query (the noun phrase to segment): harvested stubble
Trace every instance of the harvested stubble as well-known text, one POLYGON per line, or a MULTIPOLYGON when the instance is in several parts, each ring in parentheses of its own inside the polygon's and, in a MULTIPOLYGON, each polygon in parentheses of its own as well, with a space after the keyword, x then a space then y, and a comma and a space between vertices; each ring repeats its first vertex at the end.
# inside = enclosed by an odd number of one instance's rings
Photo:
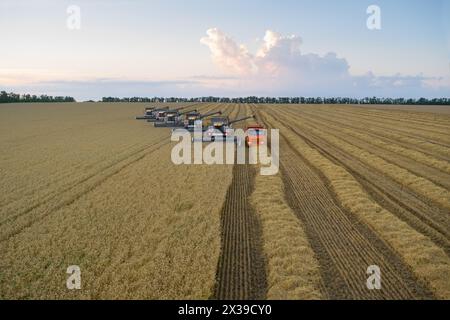
POLYGON ((439 299, 450 299, 450 260, 443 250, 437 246, 427 237, 419 233, 404 222, 372 200, 368 194, 364 192, 361 186, 346 170, 328 160, 317 151, 313 149, 299 137, 270 115, 266 115, 273 128, 279 128, 281 132, 300 153, 328 179, 340 203, 363 222, 368 225, 390 245, 411 268, 415 275, 428 286, 439 299))
POLYGON ((436 114, 432 115, 423 113, 419 115, 413 115, 407 112, 383 111, 381 113, 379 109, 369 109, 365 111, 360 108, 348 108, 346 109, 356 116, 359 115, 368 116, 378 121, 382 122, 386 120, 394 122, 399 126, 405 125, 417 129, 433 132, 446 134, 448 131, 448 127, 450 124, 450 119, 448 116, 441 114, 436 114))
MULTIPOLYGON (((436 185, 427 179, 417 176, 409 171, 402 168, 392 163, 388 162, 377 155, 362 149, 344 141, 313 126, 299 118, 296 118, 295 123, 302 126, 307 131, 326 140, 335 146, 356 157, 366 164, 383 173, 417 193, 433 201, 444 208, 450 209, 450 192, 442 187, 436 185)), ((289 118, 285 117, 282 119, 286 120, 289 118)))
MULTIPOLYGON (((357 130, 347 128, 339 123, 333 122, 333 119, 327 118, 323 118, 316 114, 313 116, 306 116, 302 112, 302 118, 307 119, 309 123, 314 123, 325 128, 335 130, 340 133, 344 133, 362 140, 367 143, 369 149, 371 144, 376 146, 393 152, 397 154, 405 156, 411 159, 450 174, 450 163, 446 161, 435 158, 422 152, 410 149, 397 144, 393 141, 386 142, 378 138, 374 135, 361 132, 357 130)), ((352 121, 353 123, 358 122, 358 118, 354 117, 352 121)))
MULTIPOLYGON (((370 120, 365 120, 358 117, 347 114, 342 114, 337 111, 327 108, 314 107, 314 111, 309 108, 301 108, 301 114, 305 114, 313 116, 324 117, 330 117, 332 114, 332 120, 346 126, 351 126, 363 131, 401 143, 406 144, 409 148, 414 149, 418 148, 430 154, 448 157, 450 156, 450 148, 447 147, 440 144, 433 143, 418 136, 403 134, 395 131, 395 127, 383 125, 383 121, 372 117, 370 120)), ((289 108, 290 110, 299 111, 297 106, 296 108, 289 108)))
POLYGON ((378 119, 378 121, 381 125, 386 126, 395 130, 402 133, 416 135, 424 138, 441 142, 450 143, 450 138, 447 133, 447 130, 439 130, 434 126, 426 126, 422 124, 410 124, 400 119, 393 120, 391 117, 385 117, 383 118, 374 116, 373 114, 366 114, 359 111, 343 109, 339 110, 335 110, 332 112, 347 116, 356 117, 366 121, 373 121, 374 119, 378 119))

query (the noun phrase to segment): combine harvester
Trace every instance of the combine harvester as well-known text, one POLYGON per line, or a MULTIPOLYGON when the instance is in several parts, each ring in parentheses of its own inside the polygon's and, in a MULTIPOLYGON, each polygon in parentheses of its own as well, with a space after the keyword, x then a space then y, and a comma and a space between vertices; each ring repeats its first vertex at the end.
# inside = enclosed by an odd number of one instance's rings
POLYGON ((174 113, 178 114, 180 110, 187 108, 188 106, 184 107, 179 107, 181 108, 171 110, 167 107, 163 109, 159 109, 154 111, 154 116, 149 119, 147 119, 147 122, 157 122, 161 123, 165 122, 166 116, 169 113, 174 113))
MULTIPOLYGON (((211 118, 211 123, 205 130, 202 128, 203 133, 202 138, 202 142, 213 142, 218 141, 231 142, 241 144, 241 143, 235 135, 234 133, 234 129, 232 125, 238 122, 244 121, 248 119, 254 118, 256 116, 252 115, 230 121, 228 117, 215 117, 211 118)), ((200 125, 201 121, 198 121, 195 123, 200 125)), ((194 137, 192 141, 197 141, 194 137)))
POLYGON ((169 110, 165 112, 164 118, 162 122, 156 122, 154 123, 154 127, 160 127, 179 128, 183 128, 184 126, 183 115, 186 115, 192 113, 198 113, 198 111, 196 110, 192 110, 184 112, 180 112, 178 111, 182 109, 179 109, 175 110, 169 110))
POLYGON ((153 111, 154 109, 155 111, 155 107, 146 107, 144 110, 144 115, 142 116, 136 116, 136 120, 145 120, 149 118, 147 117, 150 117, 153 111))
POLYGON ((147 107, 144 111, 144 116, 138 116, 137 115, 136 120, 152 120, 156 119, 156 115, 160 112, 163 112, 169 109, 168 107, 161 108, 151 107, 147 107))
POLYGON ((185 116, 184 125, 184 129, 185 129, 189 131, 194 131, 196 121, 202 120, 208 117, 215 115, 221 115, 223 111, 215 111, 204 114, 203 115, 196 111, 188 112, 185 116))

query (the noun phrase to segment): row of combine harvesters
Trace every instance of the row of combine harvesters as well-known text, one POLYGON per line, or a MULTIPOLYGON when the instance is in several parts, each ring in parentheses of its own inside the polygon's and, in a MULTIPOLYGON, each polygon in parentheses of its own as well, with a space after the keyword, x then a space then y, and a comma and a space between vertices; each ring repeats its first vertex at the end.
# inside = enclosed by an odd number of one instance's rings
MULTIPOLYGON (((197 109, 186 111, 182 111, 190 106, 173 109, 169 109, 169 107, 149 107, 145 108, 143 116, 136 117, 137 120, 144 120, 153 123, 154 127, 165 128, 171 128, 174 130, 182 128, 191 132, 201 130, 202 134, 202 142, 208 142, 220 141, 242 143, 238 139, 234 132, 233 124, 250 119, 255 119, 255 115, 230 120, 228 116, 223 116, 221 111, 217 111, 201 114, 197 109), (203 124, 205 119, 207 124, 205 127, 203 124)), ((262 145, 266 143, 267 130, 261 124, 257 124, 248 125, 245 129, 245 142, 248 147, 262 145)))

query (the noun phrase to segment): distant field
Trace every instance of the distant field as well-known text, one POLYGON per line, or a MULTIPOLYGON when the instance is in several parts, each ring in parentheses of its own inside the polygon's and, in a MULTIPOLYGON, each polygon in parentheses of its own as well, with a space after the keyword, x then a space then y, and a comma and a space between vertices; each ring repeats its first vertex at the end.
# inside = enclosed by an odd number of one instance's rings
POLYGON ((280 129, 280 173, 272 177, 259 176, 259 168, 250 165, 220 166, 175 166, 171 161, 170 129, 162 129, 134 119, 148 104, 69 103, 65 104, 0 104, 0 299, 64 298, 208 299, 329 299, 417 299, 450 298, 450 112, 444 107, 305 105, 260 105, 200 104, 193 106, 203 112, 220 109, 231 118, 252 114, 269 128, 280 129), (66 287, 68 265, 79 265, 82 271, 82 289, 70 291, 66 287), (370 264, 379 266, 382 274, 382 290, 367 290, 367 268, 370 264))
POLYGON ((425 113, 432 113, 438 115, 436 116, 443 115, 450 115, 450 107, 448 106, 418 105, 358 105, 358 107, 380 110, 390 111, 395 110, 402 111, 406 111, 411 113, 415 113, 420 116, 420 114, 425 113))

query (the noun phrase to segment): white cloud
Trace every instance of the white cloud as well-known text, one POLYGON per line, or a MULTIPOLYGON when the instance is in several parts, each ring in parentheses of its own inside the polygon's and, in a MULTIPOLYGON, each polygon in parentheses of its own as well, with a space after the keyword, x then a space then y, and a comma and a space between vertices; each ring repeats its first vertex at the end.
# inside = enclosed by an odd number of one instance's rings
POLYGON ((278 33, 270 30, 267 30, 264 37, 264 42, 262 46, 258 51, 256 58, 256 63, 259 67, 259 71, 271 74, 277 74, 282 67, 287 67, 291 61, 302 54, 300 52, 301 38, 293 35, 285 37, 278 33))
POLYGON ((215 27, 207 31, 208 36, 201 39, 201 42, 209 47, 214 63, 227 73, 239 75, 244 78, 258 78, 262 83, 269 82, 273 85, 272 80, 276 79, 278 84, 285 86, 287 82, 291 83, 295 80, 297 84, 313 84, 324 78, 341 81, 344 78, 349 78, 349 66, 346 60, 338 58, 335 53, 329 53, 323 57, 316 54, 302 54, 300 49, 302 41, 300 37, 294 35, 284 36, 276 32, 270 30, 266 31, 264 38, 263 43, 255 55, 250 54, 245 46, 236 44, 232 39, 223 32, 215 27))
POLYGON ((253 68, 253 57, 244 45, 239 45, 224 33, 216 28, 207 29, 207 36, 200 39, 201 43, 208 46, 211 52, 213 61, 226 72, 241 74, 248 74, 252 72, 253 68))
POLYGON ((267 30, 261 45, 254 55, 249 52, 244 45, 239 45, 222 31, 216 28, 207 30, 207 37, 202 38, 201 42, 209 47, 214 62, 219 68, 227 73, 236 75, 235 87, 244 88, 249 92, 256 94, 293 95, 338 95, 361 96, 370 95, 391 96, 414 96, 431 94, 436 94, 436 90, 440 90, 441 94, 448 94, 450 87, 449 83, 440 79, 421 75, 413 76, 405 76, 399 75, 378 77, 369 72, 363 76, 354 76, 349 73, 350 66, 346 59, 338 57, 336 53, 330 52, 322 56, 314 53, 305 53, 301 52, 302 39, 295 35, 284 36, 272 30, 267 30))

